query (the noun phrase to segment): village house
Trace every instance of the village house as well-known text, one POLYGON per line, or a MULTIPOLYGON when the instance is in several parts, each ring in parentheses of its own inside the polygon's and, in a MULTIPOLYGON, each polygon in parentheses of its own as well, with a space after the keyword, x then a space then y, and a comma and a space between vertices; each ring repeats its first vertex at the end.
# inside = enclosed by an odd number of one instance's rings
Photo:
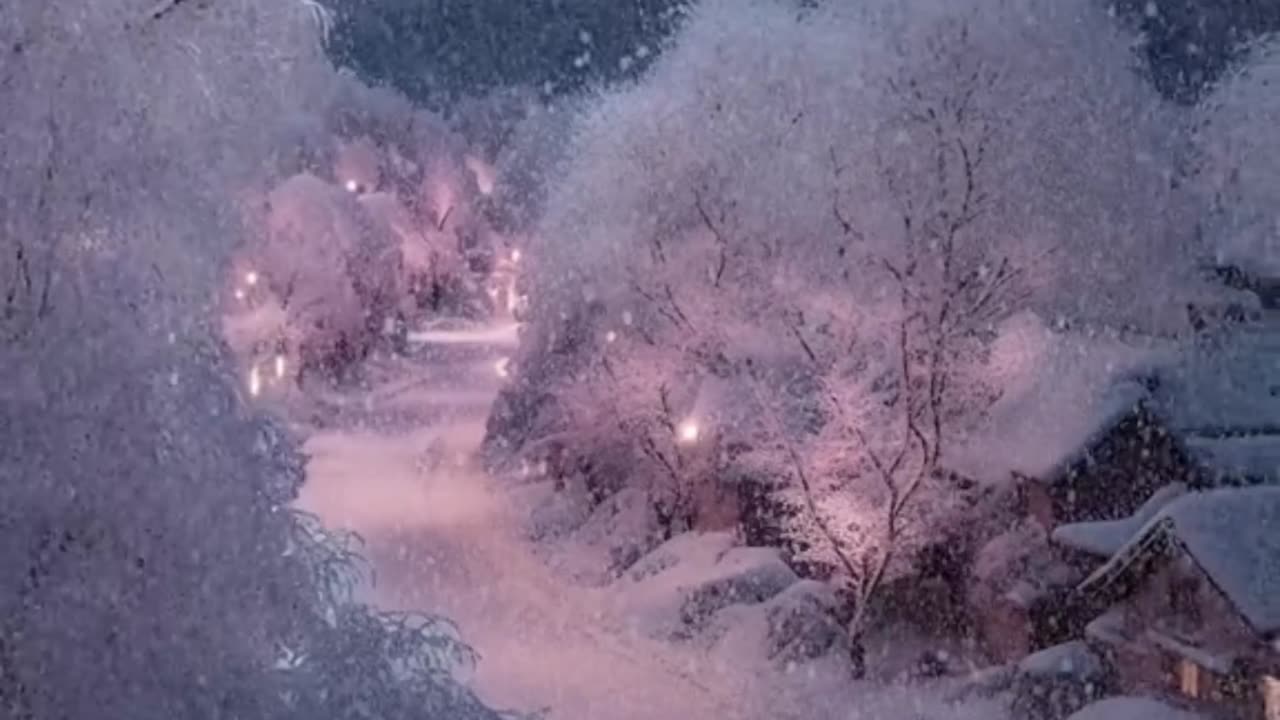
POLYGON ((1076 594, 1086 605, 1104 610, 1085 629, 1085 638, 1108 660, 1114 674, 1115 690, 1131 694, 1156 694, 1224 716, 1248 720, 1275 720, 1280 717, 1280 536, 1280 486, 1258 486, 1193 492, 1171 489, 1158 494, 1132 518, 1060 527, 1054 534, 1055 541, 1107 559, 1076 588, 1076 594))
POLYGON ((995 661, 1008 661, 1076 634, 1084 620, 1072 597, 1071 588, 1101 561, 1069 544, 1046 542, 1059 526, 1117 521, 1110 530, 1123 538, 1137 530, 1131 524, 1160 508, 1147 499, 1168 500, 1166 485, 1187 489, 1280 482, 1280 321, 1265 316, 1259 323, 1231 327, 1226 334, 1207 334, 1190 350, 1154 343, 1136 346, 1133 339, 1061 335, 1043 361, 1047 367, 1022 384, 1015 383, 995 405, 981 433, 946 458, 949 468, 999 490, 1002 506, 989 514, 1005 532, 979 541, 967 600, 978 639, 995 661))
POLYGON ((1015 371, 1002 380, 1002 394, 977 430, 952 447, 943 459, 947 468, 991 490, 980 511, 985 522, 974 524, 976 532, 989 534, 964 539, 974 547, 965 602, 977 640, 994 662, 1010 661, 1069 636, 1073 627, 1060 617, 1064 599, 1084 575, 1082 568, 1066 562, 1049 542, 1049 532, 1063 522, 1120 518, 1132 512, 1167 478, 1194 475, 1194 465, 1178 442, 1148 405, 1152 393, 1150 373, 1164 358, 1158 345, 1102 333, 1057 332, 1031 322, 1009 333, 1018 337, 1010 344, 1032 349, 1014 356, 1015 371))

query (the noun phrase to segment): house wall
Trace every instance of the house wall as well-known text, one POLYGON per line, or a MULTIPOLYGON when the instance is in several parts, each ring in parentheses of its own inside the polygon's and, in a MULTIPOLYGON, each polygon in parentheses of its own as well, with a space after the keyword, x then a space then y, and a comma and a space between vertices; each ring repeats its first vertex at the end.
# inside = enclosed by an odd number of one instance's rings
POLYGON ((974 621, 983 652, 995 663, 1015 662, 1034 651, 1032 622, 1028 610, 1006 598, 997 597, 974 607, 974 621))
POLYGON ((1017 501, 1019 506, 1020 514, 1036 521, 1044 528, 1051 529, 1059 524, 1055 500, 1049 485, 1037 479, 1015 476, 1018 489, 1017 501))
POLYGON ((1140 407, 1099 440, 1055 482, 1048 484, 1054 507, 1052 525, 1083 521, 1117 519, 1131 515, 1159 488, 1172 482, 1182 482, 1194 487, 1201 484, 1200 471, 1184 450, 1176 437, 1148 410, 1140 407))
POLYGON ((1185 656, 1155 644, 1144 635, 1150 628, 1218 657, 1247 657, 1257 651, 1259 643, 1230 603, 1190 558, 1178 552, 1167 562, 1160 564, 1122 607, 1127 642, 1117 644, 1111 650, 1119 691, 1129 693, 1156 692, 1226 710, 1230 716, 1250 720, 1263 717, 1263 700, 1258 679, 1241 673, 1239 668, 1227 673, 1216 672, 1185 656))

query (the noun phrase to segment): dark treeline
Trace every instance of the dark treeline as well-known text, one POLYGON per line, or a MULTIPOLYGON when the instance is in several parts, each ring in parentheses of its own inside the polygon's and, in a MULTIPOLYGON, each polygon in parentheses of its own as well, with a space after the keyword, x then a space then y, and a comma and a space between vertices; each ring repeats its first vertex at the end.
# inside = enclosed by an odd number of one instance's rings
MULTIPOLYGON (((336 63, 353 68, 367 80, 390 84, 420 102, 436 106, 460 95, 475 94, 506 84, 532 85, 552 94, 575 91, 591 84, 625 79, 645 68, 682 17, 685 0, 537 0, 515 3, 498 0, 328 0, 337 15, 330 51, 336 63)), ((1181 103, 1194 103, 1239 55, 1241 45, 1258 36, 1280 30, 1280 4, 1271 0, 1114 0, 1118 17, 1141 31, 1146 40, 1141 50, 1155 86, 1167 97, 1181 103)))

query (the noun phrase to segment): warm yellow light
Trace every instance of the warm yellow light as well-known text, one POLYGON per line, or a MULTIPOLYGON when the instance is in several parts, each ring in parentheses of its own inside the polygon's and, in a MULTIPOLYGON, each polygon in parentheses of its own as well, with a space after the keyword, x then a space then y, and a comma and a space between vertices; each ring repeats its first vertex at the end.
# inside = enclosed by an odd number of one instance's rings
POLYGON ((252 397, 256 397, 260 395, 262 387, 261 377, 258 366, 254 365, 250 370, 248 384, 249 393, 252 397))
POLYGON ((691 444, 697 442, 700 436, 700 428, 697 422, 692 419, 686 419, 679 424, 677 428, 677 437, 680 442, 684 444, 691 444))
POLYGON ((281 379, 285 376, 286 368, 286 357, 282 354, 278 354, 275 356, 274 365, 275 375, 277 379, 281 379))

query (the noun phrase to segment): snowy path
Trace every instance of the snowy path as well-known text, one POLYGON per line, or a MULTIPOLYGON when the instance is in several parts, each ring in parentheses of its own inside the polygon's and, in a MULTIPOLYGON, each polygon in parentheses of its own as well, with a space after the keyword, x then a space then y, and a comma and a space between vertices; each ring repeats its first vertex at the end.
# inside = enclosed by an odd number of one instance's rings
POLYGON ((312 457, 301 506, 320 515, 331 526, 355 530, 363 535, 378 579, 372 598, 386 608, 437 611, 457 621, 466 640, 482 655, 473 682, 481 694, 494 706, 524 710, 549 709, 550 720, 744 720, 755 716, 729 682, 704 663, 682 657, 680 648, 608 631, 621 625, 608 618, 600 591, 564 584, 537 559, 520 533, 521 522, 507 495, 469 460, 481 438, 485 414, 500 381, 493 367, 500 350, 468 353, 440 347, 436 359, 382 370, 390 378, 339 413, 336 427, 315 432, 306 445, 312 457))

